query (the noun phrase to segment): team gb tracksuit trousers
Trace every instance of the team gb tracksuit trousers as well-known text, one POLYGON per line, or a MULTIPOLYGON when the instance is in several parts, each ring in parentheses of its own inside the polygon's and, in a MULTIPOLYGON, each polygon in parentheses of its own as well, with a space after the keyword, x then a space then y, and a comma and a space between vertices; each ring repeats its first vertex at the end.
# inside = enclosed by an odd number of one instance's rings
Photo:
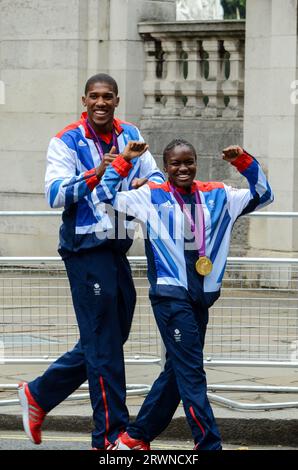
POLYGON ((70 256, 64 260, 71 288, 72 297, 80 333, 80 340, 73 349, 62 356, 46 370, 42 376, 29 383, 29 388, 37 403, 47 412, 54 408, 88 379, 95 429, 92 436, 92 446, 96 448, 104 448, 107 441, 114 442, 121 430, 125 430, 128 423, 128 412, 125 404, 126 390, 123 351, 123 344, 128 336, 134 311, 136 296, 129 264, 125 255, 108 249, 99 249, 70 256))
POLYGON ((181 399, 183 404, 187 419, 192 432, 196 448, 200 450, 221 450, 221 439, 207 395, 206 377, 203 367, 203 350, 206 328, 208 321, 208 310, 189 300, 174 299, 163 297, 151 297, 155 317, 167 352, 167 357, 164 370, 154 383, 142 406, 135 422, 129 426, 127 430, 130 436, 150 442, 162 431, 166 428, 170 422, 181 399))

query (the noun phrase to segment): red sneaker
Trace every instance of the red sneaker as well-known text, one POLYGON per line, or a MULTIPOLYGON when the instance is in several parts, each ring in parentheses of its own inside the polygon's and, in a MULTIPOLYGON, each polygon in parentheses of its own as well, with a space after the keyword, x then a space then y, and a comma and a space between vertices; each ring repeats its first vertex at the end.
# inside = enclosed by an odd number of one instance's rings
POLYGON ((46 413, 36 402, 32 396, 29 389, 28 384, 24 382, 19 384, 18 388, 18 392, 20 403, 22 408, 23 422, 24 429, 27 435, 34 444, 39 444, 42 442, 41 435, 41 427, 45 417, 46 413))
POLYGON ((112 450, 141 450, 146 451, 150 450, 150 444, 143 441, 144 440, 135 439, 129 436, 128 432, 124 432, 121 436, 118 437, 112 450))

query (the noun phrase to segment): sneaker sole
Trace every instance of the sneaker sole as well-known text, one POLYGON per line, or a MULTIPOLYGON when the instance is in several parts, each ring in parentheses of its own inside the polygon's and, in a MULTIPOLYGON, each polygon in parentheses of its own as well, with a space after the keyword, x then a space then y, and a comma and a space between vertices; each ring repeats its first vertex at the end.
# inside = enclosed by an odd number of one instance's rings
POLYGON ((114 450, 126 450, 130 451, 137 450, 146 450, 144 449, 143 449, 139 446, 132 447, 134 448, 129 447, 121 441, 116 441, 115 446, 111 449, 114 450))
POLYGON ((134 450, 132 449, 120 441, 116 441, 115 445, 112 450, 127 450, 129 451, 134 450))
POLYGON ((25 392, 25 388, 23 385, 22 387, 18 389, 18 394, 22 410, 23 425, 25 433, 34 444, 38 445, 42 442, 36 442, 33 437, 30 430, 29 421, 29 413, 28 400, 25 392))

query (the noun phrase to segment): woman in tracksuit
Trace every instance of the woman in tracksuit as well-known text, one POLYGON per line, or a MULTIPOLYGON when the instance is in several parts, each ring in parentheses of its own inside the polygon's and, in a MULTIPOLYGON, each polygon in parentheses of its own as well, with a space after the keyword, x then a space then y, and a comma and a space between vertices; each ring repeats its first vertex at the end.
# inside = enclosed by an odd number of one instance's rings
POLYGON ((196 152, 192 145, 182 140, 174 140, 164 150, 164 166, 169 180, 163 184, 150 183, 136 190, 115 193, 116 189, 131 167, 129 152, 116 158, 106 170, 99 187, 99 199, 112 202, 116 209, 140 220, 144 225, 147 236, 145 241, 150 285, 150 298, 157 323, 167 352, 165 368, 154 383, 136 419, 117 440, 115 449, 149 450, 151 441, 169 424, 181 398, 193 436, 196 450, 221 450, 221 439, 207 395, 207 386, 203 363, 203 349, 209 308, 219 296, 227 258, 232 228, 238 217, 273 202, 272 190, 258 162, 240 147, 233 146, 223 150, 223 159, 229 162, 248 180, 249 189, 236 189, 219 182, 203 182, 194 180, 197 168, 196 152))

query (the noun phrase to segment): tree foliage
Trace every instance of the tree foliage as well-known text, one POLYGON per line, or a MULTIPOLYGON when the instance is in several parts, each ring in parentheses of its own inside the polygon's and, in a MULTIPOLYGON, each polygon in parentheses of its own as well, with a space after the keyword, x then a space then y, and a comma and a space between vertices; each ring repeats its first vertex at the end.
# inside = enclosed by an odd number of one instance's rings
POLYGON ((246 2, 246 0, 221 0, 222 5, 224 10, 224 18, 227 19, 245 18, 246 2))

